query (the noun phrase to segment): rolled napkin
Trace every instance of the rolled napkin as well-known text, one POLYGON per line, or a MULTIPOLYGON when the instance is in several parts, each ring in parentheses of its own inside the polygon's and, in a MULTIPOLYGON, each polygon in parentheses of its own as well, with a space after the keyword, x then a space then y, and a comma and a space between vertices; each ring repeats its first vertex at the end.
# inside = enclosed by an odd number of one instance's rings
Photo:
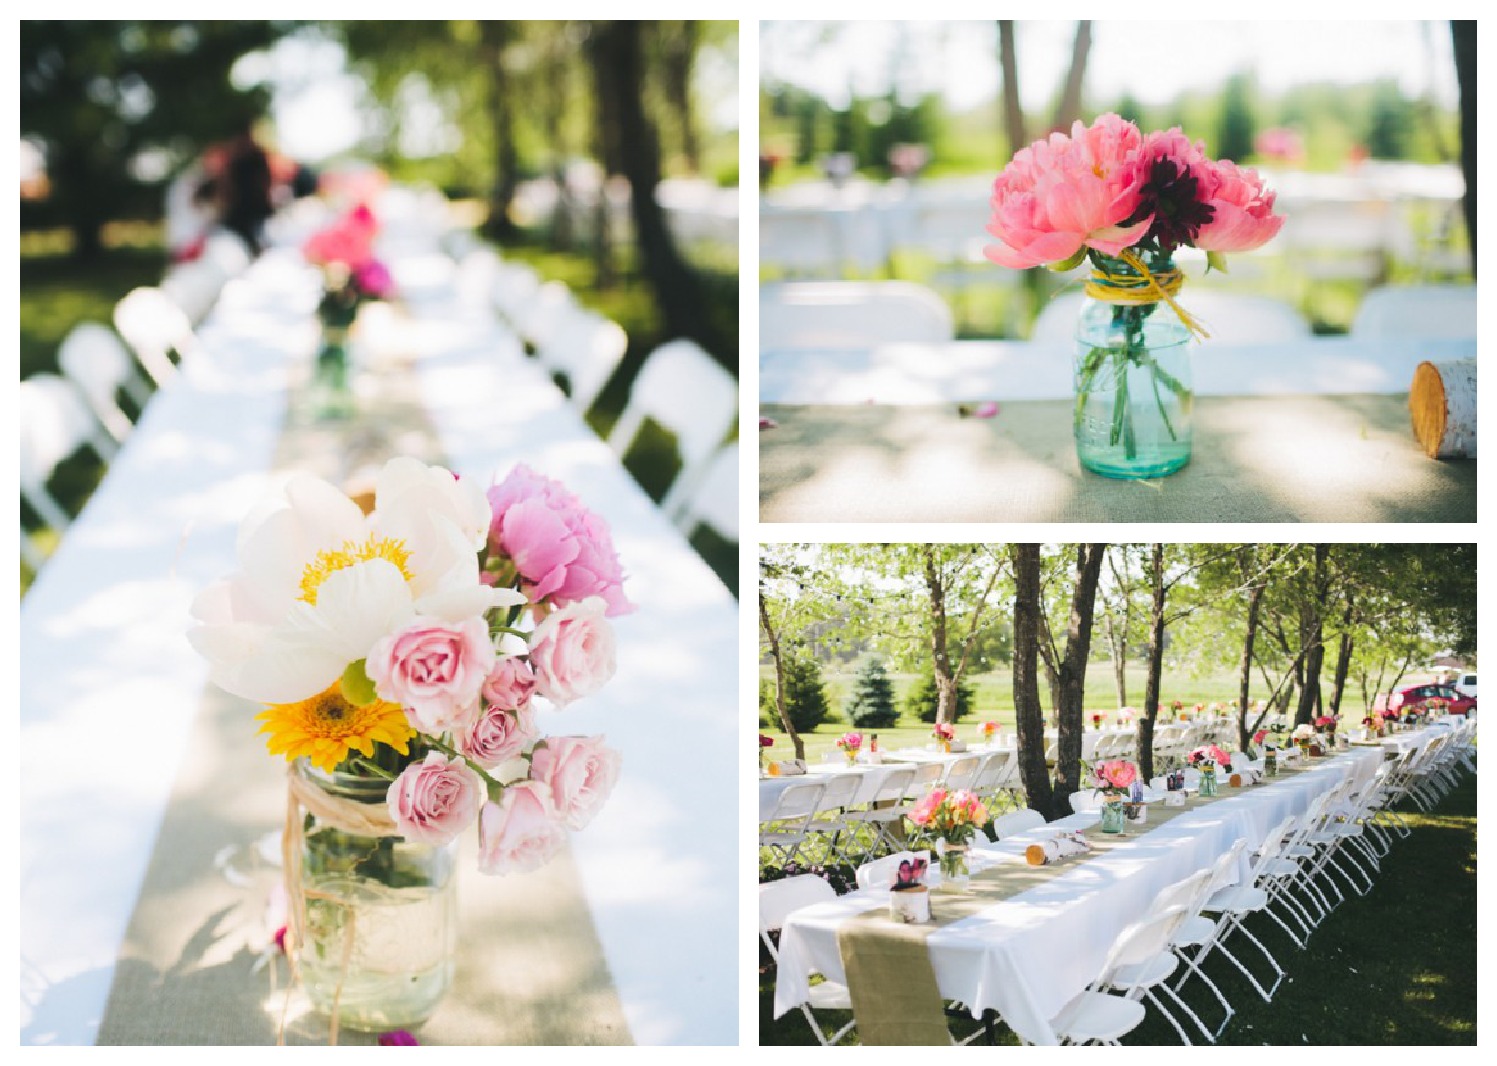
POLYGON ((1091 846, 1080 832, 1072 832, 1058 835, 1041 843, 1032 844, 1027 847, 1025 853, 1026 861, 1029 865, 1036 866, 1048 865, 1069 857, 1085 853, 1091 850, 1091 846))
POLYGON ((808 773, 804 763, 798 760, 785 760, 778 763, 779 773, 782 776, 789 776, 802 775, 808 773))
POLYGON ((1233 787, 1241 787, 1258 783, 1262 776, 1262 772, 1252 767, 1244 767, 1232 773, 1229 778, 1229 784, 1233 787))

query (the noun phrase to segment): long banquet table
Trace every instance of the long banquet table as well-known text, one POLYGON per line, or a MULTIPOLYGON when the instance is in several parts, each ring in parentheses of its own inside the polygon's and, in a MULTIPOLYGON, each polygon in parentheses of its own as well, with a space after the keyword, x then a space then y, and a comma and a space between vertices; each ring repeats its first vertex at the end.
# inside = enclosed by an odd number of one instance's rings
MULTIPOLYGON (((282 761, 265 753, 248 704, 205 690, 207 667, 184 640, 195 591, 233 568, 236 526, 269 485, 295 394, 315 348, 317 281, 291 249, 272 249, 226 289, 181 376, 155 396, 107 476, 22 603, 20 623, 20 1024, 22 1044, 275 1042, 278 1028, 270 983, 247 934, 267 903, 239 886, 280 826, 285 806, 282 761), (241 1011, 199 997, 208 987, 249 1004, 241 1011)), ((483 878, 465 856, 459 909, 476 920, 462 935, 457 986, 422 1032, 422 1042, 735 1044, 738 1036, 737 843, 738 772, 737 609, 734 599, 486 307, 461 303, 449 261, 421 241, 387 249, 407 307, 383 341, 413 357, 403 380, 436 436, 444 466, 487 483, 519 460, 563 482, 611 524, 636 613, 617 619, 619 673, 603 693, 541 720, 548 732, 603 733, 624 758, 613 799, 551 868, 508 878, 483 878), (574 971, 568 945, 585 941, 597 956, 592 976, 574 971)), ((383 450, 421 447, 417 427, 350 425, 300 464, 336 479, 383 450)), ((293 1017, 286 1042, 325 1041, 327 1032, 293 1017)), ((314 448, 321 430, 301 427, 314 448)), ((373 1039, 345 1031, 341 1043, 373 1039)))
MULTIPOLYGON (((1225 790, 1221 797, 1095 856, 1064 863, 1057 875, 929 934, 927 947, 941 997, 967 1004, 975 1018, 991 1008, 1023 1039, 1036 1044, 1058 1043, 1049 1021, 1098 975, 1109 948, 1123 928, 1141 916, 1161 889, 1210 865, 1240 838, 1255 848, 1279 820, 1307 809, 1315 797, 1341 783, 1350 773, 1371 773, 1383 756, 1381 749, 1366 748, 1311 762, 1310 768, 1241 790, 1225 790)), ((816 971, 835 981, 846 982, 837 933, 846 922, 887 905, 887 889, 863 889, 793 913, 782 929, 774 1008, 776 1018, 810 997, 809 975, 816 971)), ((1024 864, 1024 848, 1049 836, 1060 826, 1081 824, 1096 815, 1075 815, 980 848, 982 865, 1024 864)), ((940 895, 931 897, 933 908, 940 908, 940 895)), ((1249 873, 1244 859, 1239 877, 1249 873)))
POLYGON ((851 351, 783 350, 760 353, 760 415, 776 424, 759 432, 761 520, 774 522, 1085 521, 1409 521, 1470 522, 1476 519, 1476 461, 1430 461, 1412 436, 1405 397, 1417 363, 1474 356, 1475 341, 1334 337, 1270 345, 1204 345, 1192 360, 1195 381, 1194 454, 1190 465, 1168 478, 1145 482, 1112 481, 1086 472, 1077 463, 1071 428, 1072 355, 1067 344, 961 341, 942 344, 893 344, 851 351), (996 417, 976 420, 960 413, 988 400, 999 404, 996 417))

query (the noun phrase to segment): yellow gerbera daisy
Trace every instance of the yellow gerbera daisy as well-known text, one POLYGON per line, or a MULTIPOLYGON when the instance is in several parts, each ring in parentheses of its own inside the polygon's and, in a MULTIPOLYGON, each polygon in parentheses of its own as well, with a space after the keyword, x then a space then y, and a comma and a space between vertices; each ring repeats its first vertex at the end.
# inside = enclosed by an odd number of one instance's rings
POLYGON ((317 768, 330 772, 352 751, 356 750, 366 757, 372 756, 374 741, 385 743, 402 754, 408 753, 408 742, 415 734, 400 706, 377 699, 365 705, 352 704, 342 695, 340 682, 336 682, 324 691, 308 699, 293 703, 271 705, 256 718, 265 721, 260 732, 270 734, 267 744, 270 754, 285 754, 288 762, 304 755, 317 768))

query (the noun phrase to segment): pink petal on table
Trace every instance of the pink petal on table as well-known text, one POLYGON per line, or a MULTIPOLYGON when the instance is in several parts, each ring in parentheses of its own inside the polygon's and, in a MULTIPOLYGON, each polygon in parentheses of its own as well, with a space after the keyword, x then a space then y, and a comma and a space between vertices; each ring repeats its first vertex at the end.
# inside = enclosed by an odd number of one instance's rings
POLYGON ((419 1043, 409 1031, 398 1030, 392 1032, 381 1034, 377 1042, 379 1046, 419 1046, 419 1043))
POLYGON ((759 420, 759 429, 762 430, 777 428, 778 424, 777 422, 770 418, 761 416, 759 420))

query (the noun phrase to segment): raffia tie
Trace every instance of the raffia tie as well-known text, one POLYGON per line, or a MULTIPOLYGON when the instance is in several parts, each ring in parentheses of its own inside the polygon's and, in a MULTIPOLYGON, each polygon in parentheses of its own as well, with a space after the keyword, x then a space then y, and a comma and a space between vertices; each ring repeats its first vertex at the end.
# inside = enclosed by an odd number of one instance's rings
MULTIPOLYGON (((300 775, 293 763, 288 769, 288 800, 283 835, 283 866, 288 904, 288 924, 285 949, 292 968, 294 982, 299 981, 298 952, 306 926, 306 901, 310 898, 325 900, 345 909, 344 940, 339 982, 335 991, 330 1025, 329 1044, 336 1045, 339 1025, 339 1004, 355 941, 357 912, 348 902, 332 895, 306 889, 301 877, 304 846, 304 813, 311 813, 324 824, 348 833, 370 836, 398 835, 396 825, 383 805, 362 803, 333 796, 300 775)), ((284 1008, 277 1043, 284 1044, 284 1008)))
POLYGON ((1177 268, 1153 273, 1137 253, 1125 248, 1118 257, 1138 272, 1138 276, 1109 273, 1096 267, 1084 290, 1088 296, 1103 302, 1126 305, 1142 305, 1163 301, 1172 308, 1190 333, 1203 340, 1211 336, 1203 323, 1179 305, 1175 298, 1183 285, 1184 275, 1177 268))

